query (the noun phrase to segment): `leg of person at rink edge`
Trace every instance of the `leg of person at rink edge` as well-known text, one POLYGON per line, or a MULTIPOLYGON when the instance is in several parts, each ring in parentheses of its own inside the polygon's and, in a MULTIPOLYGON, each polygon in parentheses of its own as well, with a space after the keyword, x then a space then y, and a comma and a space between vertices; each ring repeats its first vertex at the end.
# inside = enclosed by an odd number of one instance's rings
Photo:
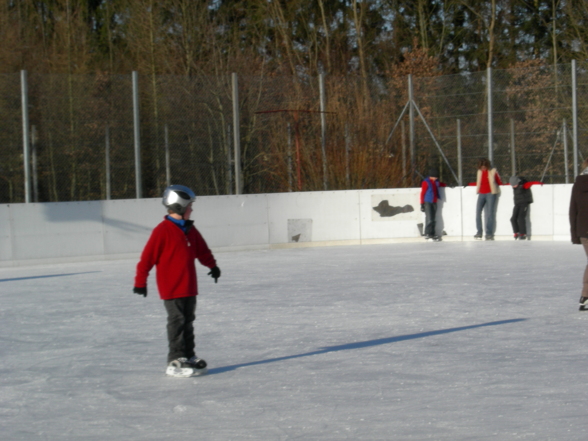
POLYGON ((513 235, 514 234, 516 238, 520 232, 519 221, 521 206, 520 204, 516 204, 515 206, 514 204, 512 215, 510 219, 513 231, 513 235))
POLYGON ((435 220, 436 214, 436 204, 427 202, 425 202, 426 225, 425 230, 425 237, 435 237, 436 224, 435 220))
MULTIPOLYGON (((588 261, 584 272, 583 279, 583 287, 581 297, 585 297, 588 298, 588 261)), ((586 254, 588 260, 588 238, 580 238, 582 244, 586 254)))
POLYGON ((493 237, 494 235, 496 220, 496 212, 495 214, 497 195, 493 194, 486 194, 487 202, 485 209, 487 215, 485 216, 487 221, 486 224, 486 237, 493 237))
POLYGON ((482 237, 483 233, 482 217, 482 213, 486 204, 486 195, 482 194, 479 194, 478 196, 476 208, 476 223, 477 231, 476 236, 478 237, 482 237))

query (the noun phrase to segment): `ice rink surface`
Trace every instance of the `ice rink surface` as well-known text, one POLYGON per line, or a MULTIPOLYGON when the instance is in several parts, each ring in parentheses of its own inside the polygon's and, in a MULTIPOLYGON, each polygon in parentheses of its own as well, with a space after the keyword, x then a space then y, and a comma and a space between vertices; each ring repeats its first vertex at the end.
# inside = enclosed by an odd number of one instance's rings
POLYGON ((588 440, 588 392, 583 378, 588 366, 588 312, 577 311, 586 258, 581 247, 562 242, 514 241, 399 244, 220 253, 216 255, 222 274, 217 285, 206 275, 207 269, 198 265, 200 290, 196 326, 198 355, 209 362, 210 375, 187 379, 168 378, 164 374, 166 358, 165 312, 151 275, 147 299, 131 293, 136 261, 91 262, 0 269, 0 435, 1 440, 302 440, 588 440))

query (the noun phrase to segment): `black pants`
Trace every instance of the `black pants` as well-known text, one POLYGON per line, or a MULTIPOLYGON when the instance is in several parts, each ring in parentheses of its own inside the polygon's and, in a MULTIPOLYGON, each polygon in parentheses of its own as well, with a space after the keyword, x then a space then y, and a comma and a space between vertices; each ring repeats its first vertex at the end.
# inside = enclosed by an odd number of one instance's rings
POLYGON ((436 203, 424 202, 426 220, 425 221, 425 236, 435 236, 436 227, 436 223, 435 221, 436 217, 437 205, 436 203))
POLYGON ((196 303, 196 296, 187 297, 163 301, 167 312, 167 331, 169 347, 168 359, 168 363, 178 358, 183 357, 190 358, 195 355, 195 340, 193 323, 195 319, 196 303))
POLYGON ((528 203, 524 203, 520 204, 515 204, 512 215, 511 219, 510 219, 513 230, 513 233, 527 234, 526 226, 527 216, 529 205, 528 203))

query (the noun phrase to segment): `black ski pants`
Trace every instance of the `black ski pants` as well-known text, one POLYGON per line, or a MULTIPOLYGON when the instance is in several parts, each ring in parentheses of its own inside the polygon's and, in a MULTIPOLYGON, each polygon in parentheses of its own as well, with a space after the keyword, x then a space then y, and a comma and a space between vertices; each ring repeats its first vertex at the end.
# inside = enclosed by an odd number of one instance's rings
POLYGON ((168 300, 164 300, 164 304, 167 312, 167 333, 169 346, 168 363, 178 358, 184 357, 188 359, 195 355, 195 339, 193 323, 195 319, 196 305, 197 304, 195 296, 186 297, 168 300))
POLYGON ((431 236, 431 237, 435 236, 436 227, 436 223, 435 218, 436 220, 437 205, 436 203, 424 202, 425 214, 425 236, 431 236))
POLYGON ((527 223, 527 216, 529 205, 528 203, 521 203, 519 204, 515 204, 512 215, 511 219, 510 219, 513 230, 513 233, 527 234, 526 221, 527 223))

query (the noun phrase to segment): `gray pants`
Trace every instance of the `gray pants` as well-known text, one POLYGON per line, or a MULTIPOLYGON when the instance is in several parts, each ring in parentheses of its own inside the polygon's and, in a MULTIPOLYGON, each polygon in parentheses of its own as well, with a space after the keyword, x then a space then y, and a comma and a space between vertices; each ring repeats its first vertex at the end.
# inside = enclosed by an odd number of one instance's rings
POLYGON ((164 300, 164 304, 167 312, 167 333, 169 346, 168 363, 178 358, 184 357, 188 359, 195 355, 195 340, 193 323, 195 319, 196 303, 196 297, 192 296, 169 300, 164 300))

